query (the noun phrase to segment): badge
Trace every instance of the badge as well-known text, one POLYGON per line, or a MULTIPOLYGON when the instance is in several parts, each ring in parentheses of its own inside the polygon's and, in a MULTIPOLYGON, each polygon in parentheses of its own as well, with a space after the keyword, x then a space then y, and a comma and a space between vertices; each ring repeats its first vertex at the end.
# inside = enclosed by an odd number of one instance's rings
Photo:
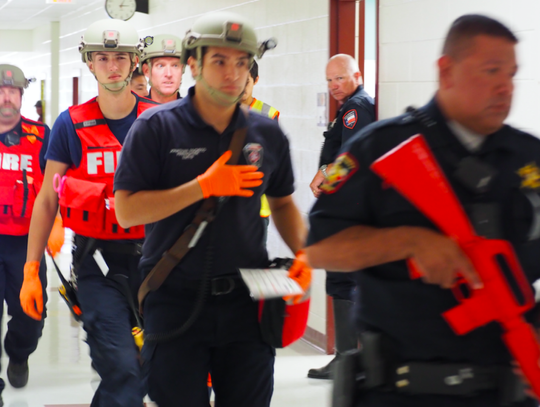
POLYGON ((263 148, 260 144, 256 143, 249 143, 244 146, 243 150, 246 161, 248 164, 257 166, 257 169, 261 167, 263 159, 263 148))
POLYGON ((345 113, 343 117, 343 123, 345 127, 349 129, 353 129, 354 128, 357 121, 357 113, 355 109, 352 109, 345 113))
POLYGON ((320 188, 324 193, 329 194, 336 192, 358 169, 359 166, 357 161, 353 156, 348 153, 344 153, 337 157, 336 161, 329 167, 328 174, 320 188))
POLYGON ((540 190, 540 170, 534 161, 533 162, 519 169, 517 173, 522 179, 520 187, 524 189, 536 190, 540 190))

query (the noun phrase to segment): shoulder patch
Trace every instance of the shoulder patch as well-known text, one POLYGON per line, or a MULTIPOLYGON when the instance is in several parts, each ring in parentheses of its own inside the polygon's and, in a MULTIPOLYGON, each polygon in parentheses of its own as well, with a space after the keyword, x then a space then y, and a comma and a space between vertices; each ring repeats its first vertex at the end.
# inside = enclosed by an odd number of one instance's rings
POLYGON ((523 189, 540 190, 540 170, 534 161, 521 168, 516 173, 522 178, 521 187, 523 189))
POLYGON ((344 114, 343 119, 343 123, 345 127, 349 129, 353 129, 355 127, 357 120, 357 113, 355 109, 351 109, 344 114))
POLYGON ((324 193, 329 194, 333 193, 340 189, 351 176, 358 170, 359 166, 355 157, 348 153, 340 154, 335 161, 330 167, 328 171, 328 175, 320 188, 324 193))

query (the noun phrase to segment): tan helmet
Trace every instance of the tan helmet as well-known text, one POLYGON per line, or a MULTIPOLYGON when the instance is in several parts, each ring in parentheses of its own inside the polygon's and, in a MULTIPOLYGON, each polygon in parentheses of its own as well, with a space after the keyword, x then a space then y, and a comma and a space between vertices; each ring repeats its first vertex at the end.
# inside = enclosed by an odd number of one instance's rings
POLYGON ((81 53, 83 62, 87 62, 88 58, 88 53, 99 51, 109 51, 134 53, 139 57, 144 46, 142 40, 140 40, 137 32, 131 25, 125 21, 113 19, 100 20, 90 25, 86 30, 81 38, 79 46, 79 52, 81 53))
POLYGON ((27 79, 24 74, 22 70, 16 66, 7 64, 0 64, 0 86, 10 86, 19 88, 22 90, 26 89, 32 80, 27 79))
POLYGON ((270 39, 258 44, 256 33, 254 29, 243 16, 234 13, 226 12, 216 12, 204 15, 198 19, 187 33, 182 43, 182 53, 181 62, 185 65, 190 55, 196 56, 198 60, 200 58, 191 51, 199 48, 212 46, 219 47, 228 47, 244 51, 253 56, 261 58, 266 50, 275 48, 277 44, 276 39, 270 39))
POLYGON ((148 60, 155 57, 174 57, 181 58, 182 43, 181 39, 173 35, 163 34, 160 35, 145 37, 143 41, 144 43, 144 49, 142 50, 140 62, 140 67, 148 60))

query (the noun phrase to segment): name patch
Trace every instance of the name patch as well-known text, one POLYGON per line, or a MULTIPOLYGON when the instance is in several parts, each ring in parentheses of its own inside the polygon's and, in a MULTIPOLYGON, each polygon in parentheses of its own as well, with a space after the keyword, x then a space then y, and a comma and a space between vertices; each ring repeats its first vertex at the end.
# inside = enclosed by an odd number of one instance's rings
POLYGON ((190 160, 197 156, 198 155, 207 151, 207 149, 205 148, 195 148, 191 149, 171 149, 169 153, 174 154, 178 157, 180 157, 184 160, 190 160))

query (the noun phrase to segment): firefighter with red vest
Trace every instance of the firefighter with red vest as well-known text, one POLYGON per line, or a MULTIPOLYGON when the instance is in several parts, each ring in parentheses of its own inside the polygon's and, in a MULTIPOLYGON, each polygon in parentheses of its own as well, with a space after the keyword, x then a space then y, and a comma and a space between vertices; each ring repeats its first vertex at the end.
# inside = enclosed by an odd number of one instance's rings
POLYGON ((20 297, 25 313, 40 321, 43 302, 37 272, 47 236, 59 205, 64 225, 75 231, 72 272, 72 278, 75 282, 93 365, 102 379, 92 401, 91 407, 137 407, 143 405, 144 392, 137 350, 131 333, 134 322, 136 292, 140 283, 137 269, 144 232, 143 226, 121 227, 116 222, 114 197, 112 191, 114 174, 126 134, 138 115, 157 103, 138 96, 130 91, 130 79, 139 59, 142 44, 135 29, 125 21, 108 19, 92 23, 83 35, 79 48, 83 60, 98 82, 98 96, 79 106, 72 106, 58 117, 52 131, 42 189, 36 200, 36 209, 32 217, 24 282, 20 297))
MULTIPOLYGON (((25 262, 30 220, 36 196, 42 184, 45 164, 45 157, 50 131, 46 125, 21 116, 22 95, 29 82, 22 70, 15 66, 6 64, 0 64, 0 280, 0 321, 3 314, 4 300, 8 306, 8 312, 11 318, 7 325, 4 347, 9 359, 7 374, 10 383, 13 387, 20 388, 26 386, 28 379, 28 356, 35 350, 43 328, 43 320, 37 321, 27 316, 23 311, 18 300, 20 290, 23 283, 23 267, 25 262)), ((40 282, 40 294, 46 298, 46 268, 44 264, 35 269, 35 279, 40 282)), ((0 394, 5 385, 0 378, 0 394)), ((0 397, 0 406, 4 404, 0 397)), ((38 257, 43 256, 43 249, 38 257)))

